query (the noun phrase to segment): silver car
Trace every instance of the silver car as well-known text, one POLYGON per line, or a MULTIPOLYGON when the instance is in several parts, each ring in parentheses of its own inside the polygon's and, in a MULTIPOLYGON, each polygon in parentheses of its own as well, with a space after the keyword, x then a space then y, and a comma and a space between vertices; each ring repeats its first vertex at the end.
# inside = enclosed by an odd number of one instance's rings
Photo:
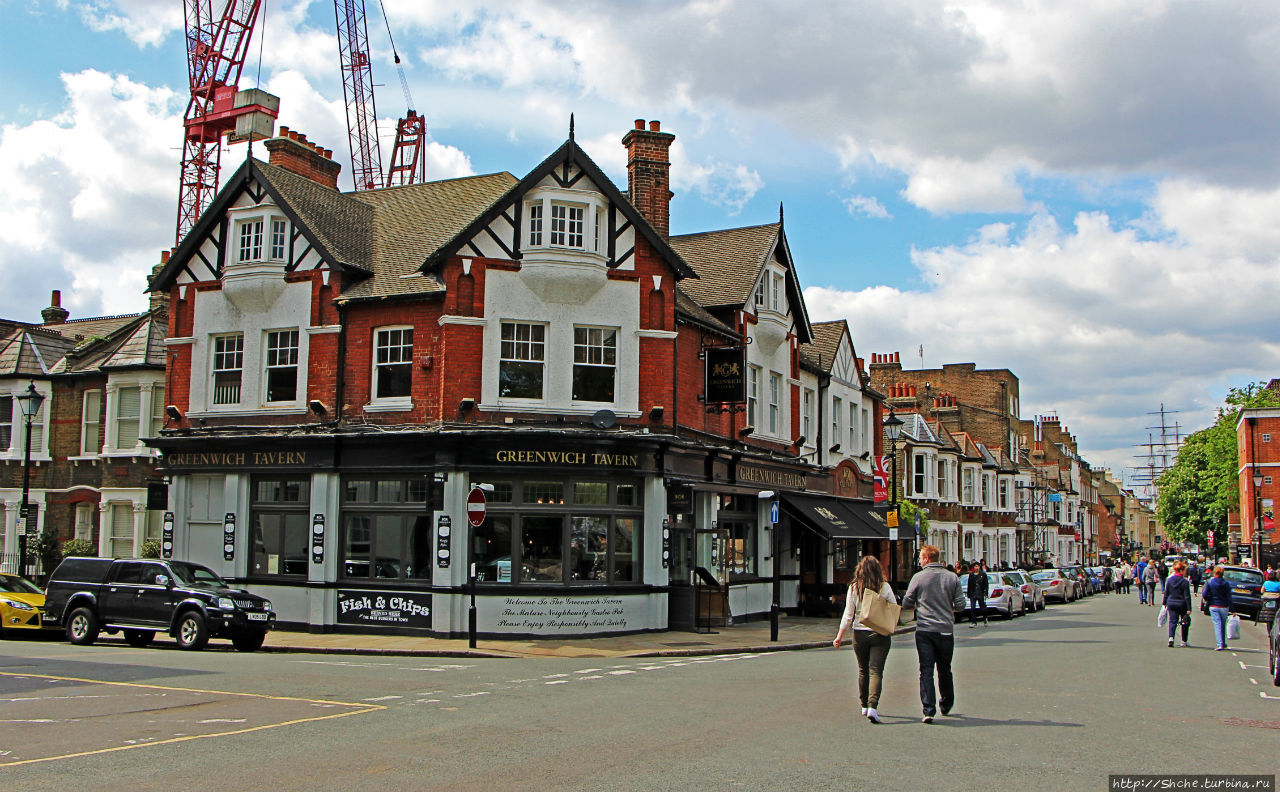
POLYGON ((1043 587, 1045 599, 1053 599, 1064 603, 1070 602, 1077 598, 1077 580, 1060 569, 1043 569, 1031 573, 1032 580, 1043 587))
POLYGON ((1009 575, 1019 582, 1019 586, 1026 604, 1026 609, 1032 612, 1042 610, 1045 606, 1045 589, 1033 579, 1029 572, 1022 570, 1014 570, 1003 574, 1009 575))
MULTIPOLYGON (((1009 572, 987 572, 988 578, 988 588, 985 603, 985 611, 998 613, 1009 619, 1025 613, 1025 602, 1019 583, 1009 576, 1009 572)), ((960 577, 960 583, 962 591, 967 591, 969 575, 965 574, 960 577)))

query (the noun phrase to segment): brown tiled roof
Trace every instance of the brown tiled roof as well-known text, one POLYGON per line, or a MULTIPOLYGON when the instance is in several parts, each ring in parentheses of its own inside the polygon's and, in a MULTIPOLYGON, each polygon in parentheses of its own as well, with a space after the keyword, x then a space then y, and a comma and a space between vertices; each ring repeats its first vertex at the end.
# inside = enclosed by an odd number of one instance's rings
POLYGON ((369 271, 372 245, 370 235, 373 224, 373 210, 367 203, 356 199, 356 194, 344 194, 282 168, 254 160, 253 165, 264 181, 279 193, 286 203, 285 209, 295 212, 308 232, 314 235, 320 244, 338 265, 369 271))
POLYGON ((79 346, 75 350, 68 353, 51 369, 51 373, 60 374, 91 372, 106 369, 136 368, 145 367, 162 369, 165 365, 164 354, 164 340, 167 334, 167 316, 163 313, 147 313, 135 317, 133 322, 118 329, 107 336, 79 346))
POLYGON ((761 271, 775 247, 781 227, 779 222, 764 225, 669 237, 670 246, 697 272, 698 278, 682 284, 690 296, 703 307, 742 306, 750 298, 761 271))
POLYGON ((518 182, 511 173, 500 173, 468 177, 355 193, 350 196, 372 209, 373 249, 367 265, 374 275, 345 289, 342 299, 353 299, 436 292, 444 287, 434 275, 423 276, 416 274, 428 257, 459 234, 466 226, 508 192, 518 182))
POLYGON ((56 332, 78 344, 98 338, 103 338, 136 320, 144 314, 136 313, 124 315, 79 319, 56 324, 44 325, 44 329, 56 332))
POLYGON ((812 371, 823 373, 830 373, 836 355, 842 338, 847 331, 847 323, 844 319, 813 324, 813 343, 798 345, 801 365, 812 371))
POLYGON ((41 376, 45 374, 61 360, 63 356, 73 348, 74 342, 55 332, 36 327, 21 327, 12 332, 0 342, 0 376, 41 376))
POLYGON ((731 327, 718 319, 705 309, 700 306, 684 292, 683 286, 677 286, 675 290, 676 300, 675 308, 678 315, 693 323, 734 338, 739 338, 739 334, 731 327))

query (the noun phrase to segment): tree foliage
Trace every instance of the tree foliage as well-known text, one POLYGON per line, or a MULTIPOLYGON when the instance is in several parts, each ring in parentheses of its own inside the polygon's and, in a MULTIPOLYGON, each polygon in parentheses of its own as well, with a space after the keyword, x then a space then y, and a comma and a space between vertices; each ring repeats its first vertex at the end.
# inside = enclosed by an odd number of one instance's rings
POLYGON ((1242 388, 1230 388, 1224 406, 1219 408, 1214 424, 1187 437, 1175 463, 1159 479, 1159 498, 1156 510, 1157 518, 1173 541, 1206 546, 1208 530, 1213 530, 1219 542, 1225 539, 1229 513, 1239 506, 1238 463, 1236 427, 1241 409, 1261 407, 1280 407, 1280 393, 1267 389, 1263 383, 1252 383, 1242 388))

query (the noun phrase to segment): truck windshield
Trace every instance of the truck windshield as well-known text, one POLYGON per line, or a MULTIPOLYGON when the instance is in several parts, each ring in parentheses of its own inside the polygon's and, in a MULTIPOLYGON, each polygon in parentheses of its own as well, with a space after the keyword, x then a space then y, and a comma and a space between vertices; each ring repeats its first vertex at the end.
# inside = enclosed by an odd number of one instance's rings
POLYGON ((224 581, 215 573, 209 569, 195 564, 174 562, 170 564, 175 576, 179 582, 185 585, 196 585, 225 586, 224 581))

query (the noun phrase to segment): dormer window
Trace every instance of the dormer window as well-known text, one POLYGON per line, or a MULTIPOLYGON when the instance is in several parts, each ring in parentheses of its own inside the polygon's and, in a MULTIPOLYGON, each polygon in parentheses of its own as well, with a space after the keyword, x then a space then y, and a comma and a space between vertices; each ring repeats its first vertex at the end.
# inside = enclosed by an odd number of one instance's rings
POLYGON ((279 216, 266 215, 236 220, 238 246, 236 254, 236 263, 241 264, 268 261, 285 261, 287 257, 287 221, 279 216))
POLYGON ((602 254, 601 228, 602 198, 597 192, 544 188, 533 192, 526 201, 527 245, 531 248, 556 248, 602 254))

